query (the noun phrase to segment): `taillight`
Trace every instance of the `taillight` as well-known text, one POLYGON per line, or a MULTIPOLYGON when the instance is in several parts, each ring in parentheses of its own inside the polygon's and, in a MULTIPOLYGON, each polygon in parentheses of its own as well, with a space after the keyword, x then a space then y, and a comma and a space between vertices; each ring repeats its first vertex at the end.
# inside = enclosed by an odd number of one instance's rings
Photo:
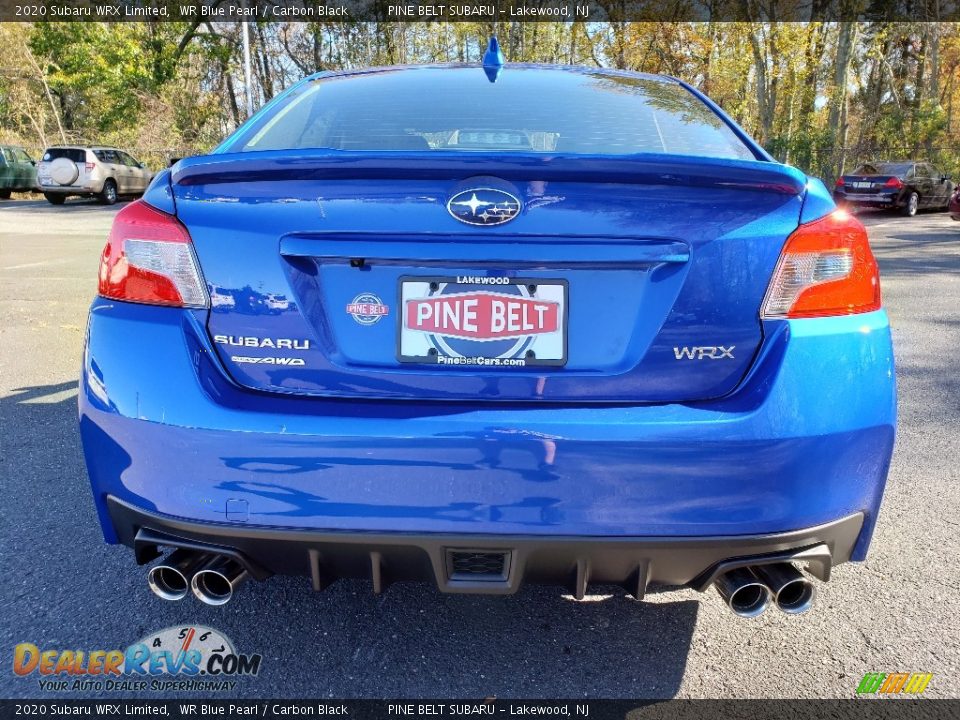
POLYGON ((762 317, 767 318, 802 318, 852 314, 874 311, 881 307, 879 272, 863 225, 846 211, 837 210, 821 219, 801 225, 787 239, 763 304, 762 317))
POLYGON ((845 181, 843 177, 841 177, 836 180, 835 186, 837 187, 841 187, 845 185, 845 181))
POLYGON ((93 162, 86 162, 85 165, 85 170, 88 172, 93 171, 95 167, 95 163, 93 162))
POLYGON ((884 184, 885 187, 898 189, 903 187, 904 185, 903 181, 899 178, 895 177, 890 177, 884 184))
POLYGON ((185 227, 172 216, 156 209, 141 200, 129 204, 115 216, 109 237, 101 256, 98 291, 101 296, 124 301, 183 307, 208 307, 208 300, 206 290, 193 250, 191 239, 185 227))

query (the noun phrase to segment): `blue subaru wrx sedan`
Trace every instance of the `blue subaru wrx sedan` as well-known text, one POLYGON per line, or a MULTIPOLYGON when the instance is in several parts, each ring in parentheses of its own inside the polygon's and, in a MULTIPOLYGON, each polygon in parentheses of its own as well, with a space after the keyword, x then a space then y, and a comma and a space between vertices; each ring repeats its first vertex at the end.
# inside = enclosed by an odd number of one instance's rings
POLYGON ((81 380, 80 427, 96 504, 106 540, 135 550, 157 596, 224 604, 243 581, 283 574, 306 576, 319 591, 339 578, 368 578, 377 593, 396 580, 427 580, 446 592, 509 594, 525 583, 556 584, 580 598, 594 585, 619 585, 640 599, 651 584, 717 589, 734 613, 751 618, 772 604, 791 614, 807 610, 835 564, 866 558, 895 440, 895 386, 890 331, 881 301, 877 266, 861 224, 836 208, 823 184, 773 160, 709 99, 676 79, 606 70, 506 64, 502 67, 434 66, 314 74, 273 101, 208 156, 182 159, 117 215, 101 259, 98 296, 91 307, 81 380))

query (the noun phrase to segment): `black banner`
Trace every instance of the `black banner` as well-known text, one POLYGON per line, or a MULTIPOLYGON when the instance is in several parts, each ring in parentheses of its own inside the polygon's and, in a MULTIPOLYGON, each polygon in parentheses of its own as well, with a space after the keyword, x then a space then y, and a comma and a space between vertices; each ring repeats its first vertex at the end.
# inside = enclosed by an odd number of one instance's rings
POLYGON ((253 22, 276 21, 319 22, 343 21, 412 22, 528 22, 709 21, 886 21, 936 22, 960 20, 960 0, 401 0, 394 2, 383 0, 0 0, 0 21, 25 22, 60 21, 132 21, 253 22))
POLYGON ((519 720, 534 718, 587 718, 594 720, 750 720, 756 718, 776 718, 780 720, 812 720, 822 718, 837 720, 935 720, 960 717, 960 700, 888 699, 817 700, 678 700, 656 701, 602 700, 376 700, 69 700, 0 700, 0 720, 11 718, 85 717, 98 718, 170 718, 174 720, 198 720, 246 718, 355 718, 363 720, 387 720, 407 718, 431 718, 437 720, 460 720, 492 717, 519 720))

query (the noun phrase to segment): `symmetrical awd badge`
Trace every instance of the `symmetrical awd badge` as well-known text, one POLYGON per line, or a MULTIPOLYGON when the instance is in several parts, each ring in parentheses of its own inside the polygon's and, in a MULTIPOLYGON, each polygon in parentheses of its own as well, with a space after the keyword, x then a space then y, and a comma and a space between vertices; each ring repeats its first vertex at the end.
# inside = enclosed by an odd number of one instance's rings
POLYGON ((510 221, 519 215, 522 205, 520 200, 510 193, 498 189, 481 187, 464 190, 452 196, 447 204, 447 209, 454 218, 466 224, 482 226, 499 225, 510 221))

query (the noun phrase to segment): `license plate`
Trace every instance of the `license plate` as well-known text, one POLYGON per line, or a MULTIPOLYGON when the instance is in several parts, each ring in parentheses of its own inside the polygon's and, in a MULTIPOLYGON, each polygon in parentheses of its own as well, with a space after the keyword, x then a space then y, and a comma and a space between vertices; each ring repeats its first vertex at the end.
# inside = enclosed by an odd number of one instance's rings
POLYGON ((852 187, 860 189, 868 189, 872 187, 874 183, 867 181, 858 181, 850 183, 852 187))
POLYGON ((567 302, 568 286, 566 280, 467 276, 407 277, 400 278, 397 356, 400 362, 447 366, 521 367, 565 365, 567 357, 567 302))

